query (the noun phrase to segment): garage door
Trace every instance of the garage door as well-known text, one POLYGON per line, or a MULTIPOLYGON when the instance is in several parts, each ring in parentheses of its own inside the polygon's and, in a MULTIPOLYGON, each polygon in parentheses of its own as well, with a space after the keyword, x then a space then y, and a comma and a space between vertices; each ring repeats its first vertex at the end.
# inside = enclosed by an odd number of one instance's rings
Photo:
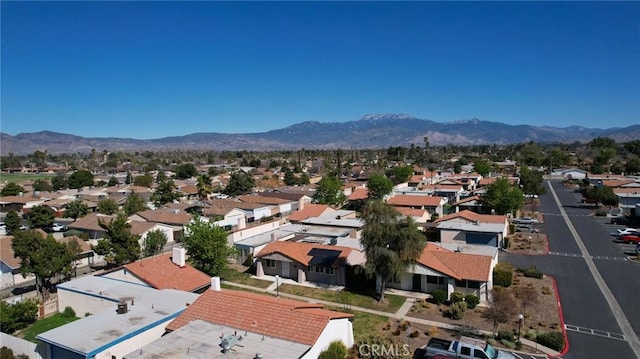
POLYGON ((496 234, 479 233, 467 232, 466 237, 466 244, 472 244, 487 245, 495 247, 499 246, 498 245, 498 235, 496 234))

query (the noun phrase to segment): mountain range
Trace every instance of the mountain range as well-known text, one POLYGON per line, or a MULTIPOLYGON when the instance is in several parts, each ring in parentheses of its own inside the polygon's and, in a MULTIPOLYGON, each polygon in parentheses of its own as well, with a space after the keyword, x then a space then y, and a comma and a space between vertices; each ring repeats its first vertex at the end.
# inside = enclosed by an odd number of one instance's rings
POLYGON ((574 126, 561 128, 546 126, 512 125, 475 119, 449 122, 437 122, 401 114, 364 115, 360 120, 344 122, 303 122, 283 128, 260 133, 235 134, 213 133, 198 133, 147 140, 127 138, 90 138, 48 131, 11 135, 0 132, 0 154, 5 155, 11 152, 17 155, 29 154, 38 150, 59 153, 89 152, 93 149, 113 151, 220 150, 254 150, 258 151, 277 150, 350 148, 384 148, 396 146, 424 145, 424 137, 428 137, 430 145, 456 144, 461 145, 484 144, 504 144, 534 141, 539 143, 560 142, 567 143, 577 141, 586 142, 596 137, 603 136, 622 142, 640 138, 640 124, 622 128, 597 129, 574 126))

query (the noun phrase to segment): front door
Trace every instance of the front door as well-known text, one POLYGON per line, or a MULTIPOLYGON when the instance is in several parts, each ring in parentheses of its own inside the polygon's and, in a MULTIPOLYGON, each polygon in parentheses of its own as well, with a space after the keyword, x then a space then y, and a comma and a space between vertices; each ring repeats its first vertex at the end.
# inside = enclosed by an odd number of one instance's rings
POLYGON ((412 279, 412 290, 415 291, 421 292, 422 290, 422 276, 419 274, 413 274, 412 279))
POLYGON ((290 263, 288 262, 283 261, 282 264, 282 277, 287 278, 289 278, 290 274, 290 263))

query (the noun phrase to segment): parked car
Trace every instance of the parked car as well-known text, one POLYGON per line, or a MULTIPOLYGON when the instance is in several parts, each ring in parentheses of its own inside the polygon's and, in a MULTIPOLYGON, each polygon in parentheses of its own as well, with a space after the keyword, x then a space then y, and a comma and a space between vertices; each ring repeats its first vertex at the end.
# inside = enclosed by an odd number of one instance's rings
POLYGON ((50 227, 52 232, 62 232, 68 230, 68 227, 65 225, 57 223, 55 223, 50 227))
POLYGON ((425 356, 428 358, 439 358, 443 357, 465 359, 481 358, 490 359, 516 359, 511 353, 493 348, 490 344, 483 340, 465 337, 461 337, 460 340, 451 341, 438 338, 431 338, 425 348, 426 351, 425 356))
POLYGON ((630 222, 629 218, 621 216, 616 216, 618 217, 612 217, 610 221, 611 224, 625 225, 629 225, 630 223, 630 222))
POLYGON ((632 234, 624 235, 620 237, 621 241, 626 244, 633 243, 637 244, 640 243, 640 233, 636 234, 632 234))
POLYGON ((625 228, 623 229, 617 229, 616 232, 613 233, 614 236, 619 237, 626 235, 636 235, 640 234, 640 230, 632 228, 625 228))
POLYGON ((515 232, 520 232, 537 233, 540 231, 531 225, 516 225, 515 228, 515 232))
POLYGON ((519 217, 521 218, 517 218, 512 221, 515 224, 538 224, 539 222, 536 218, 530 217, 519 217))

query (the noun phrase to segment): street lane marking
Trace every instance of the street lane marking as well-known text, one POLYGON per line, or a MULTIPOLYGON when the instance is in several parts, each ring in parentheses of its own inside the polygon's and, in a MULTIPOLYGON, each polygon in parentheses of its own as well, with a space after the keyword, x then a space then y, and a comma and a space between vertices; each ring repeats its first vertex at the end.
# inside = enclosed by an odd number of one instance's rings
POLYGON ((591 256, 592 259, 609 260, 625 262, 629 260, 625 257, 618 257, 600 256, 591 256))
POLYGON ((581 252, 582 253, 588 268, 602 293, 617 323, 624 335, 628 340, 629 345, 636 357, 640 358, 640 341, 624 312, 606 283, 596 266, 587 249, 576 230, 563 207, 551 182, 547 181, 548 186, 559 210, 563 215, 564 220, 581 252))
MULTIPOLYGON (((603 256, 593 255, 589 257, 593 259, 604 260, 608 260, 625 262, 628 261, 628 258, 624 257, 607 256, 603 256)), ((551 255, 569 257, 578 257, 582 258, 584 256, 581 254, 577 253, 555 252, 551 251, 553 252, 549 252, 549 255, 551 255)))
POLYGON ((584 257, 582 256, 584 255, 575 253, 557 252, 549 252, 549 255, 563 256, 568 257, 584 257))
POLYGON ((565 329, 570 331, 597 336, 614 339, 619 340, 626 341, 626 337, 622 334, 609 332, 601 330, 565 324, 565 329))

